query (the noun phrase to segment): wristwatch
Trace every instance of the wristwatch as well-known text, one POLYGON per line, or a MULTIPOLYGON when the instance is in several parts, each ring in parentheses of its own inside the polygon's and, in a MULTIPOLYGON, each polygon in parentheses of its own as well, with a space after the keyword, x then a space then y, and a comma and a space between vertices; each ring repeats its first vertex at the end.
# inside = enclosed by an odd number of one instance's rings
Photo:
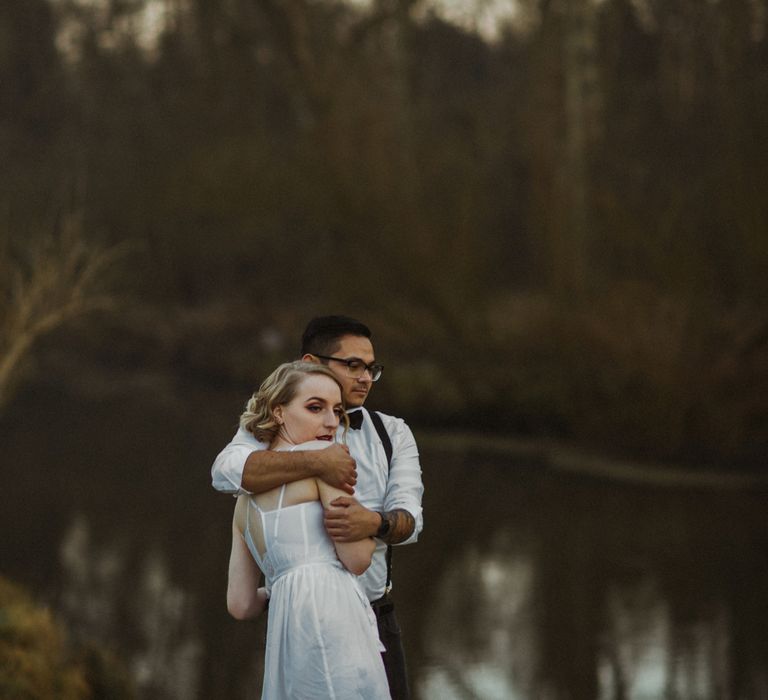
POLYGON ((381 511, 379 514, 381 517, 382 521, 377 531, 376 535, 378 538, 382 538, 389 534, 390 528, 390 522, 381 511))

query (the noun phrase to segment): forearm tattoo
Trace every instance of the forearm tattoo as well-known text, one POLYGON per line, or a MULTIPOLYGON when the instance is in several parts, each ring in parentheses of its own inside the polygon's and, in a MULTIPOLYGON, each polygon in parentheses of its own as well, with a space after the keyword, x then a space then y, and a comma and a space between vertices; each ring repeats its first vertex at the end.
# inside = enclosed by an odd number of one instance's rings
POLYGON ((397 544, 404 541, 410 537, 415 528, 415 519, 409 512, 403 509, 398 509, 382 513, 382 516, 389 524, 389 531, 381 540, 388 544, 397 544))

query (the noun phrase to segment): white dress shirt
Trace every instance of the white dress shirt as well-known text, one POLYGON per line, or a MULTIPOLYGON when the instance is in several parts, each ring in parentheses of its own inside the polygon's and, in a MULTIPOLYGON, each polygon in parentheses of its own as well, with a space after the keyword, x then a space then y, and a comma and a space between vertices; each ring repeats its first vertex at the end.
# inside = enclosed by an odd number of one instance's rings
MULTIPOLYGON (((357 482, 354 497, 366 508, 376 511, 405 510, 413 516, 416 524, 412 535, 401 544, 408 544, 416 541, 423 527, 422 502, 423 488, 418 451, 412 432, 402 419, 380 414, 392 444, 392 458, 388 471, 386 454, 382 443, 366 409, 362 408, 364 418, 361 429, 347 431, 346 442, 357 467, 357 482)), ((256 450, 267 449, 267 445, 258 441, 250 432, 240 428, 231 441, 216 458, 211 470, 213 485, 219 491, 236 494, 245 492, 241 487, 244 465, 249 455, 256 450)), ((386 582, 386 544, 377 539, 371 566, 359 579, 369 599, 376 600, 384 594, 386 582)), ((337 441, 342 442, 343 426, 337 433, 337 441)))

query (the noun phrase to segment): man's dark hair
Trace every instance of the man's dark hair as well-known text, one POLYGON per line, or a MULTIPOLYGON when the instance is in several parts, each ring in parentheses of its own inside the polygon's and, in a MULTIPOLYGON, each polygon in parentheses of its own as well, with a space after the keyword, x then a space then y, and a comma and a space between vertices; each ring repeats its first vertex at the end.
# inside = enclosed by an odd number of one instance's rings
POLYGON ((332 315, 313 318, 308 324, 302 336, 301 357, 306 354, 323 355, 330 355, 337 349, 340 338, 347 335, 360 336, 370 339, 372 334, 369 328, 358 320, 343 315, 332 315))

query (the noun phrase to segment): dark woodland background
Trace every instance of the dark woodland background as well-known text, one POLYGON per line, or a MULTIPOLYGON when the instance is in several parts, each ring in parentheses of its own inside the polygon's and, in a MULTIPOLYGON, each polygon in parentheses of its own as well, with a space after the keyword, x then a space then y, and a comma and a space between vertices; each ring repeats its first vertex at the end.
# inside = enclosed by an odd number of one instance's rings
POLYGON ((768 38, 768 4, 760 0, 523 1, 493 39, 448 22, 425 0, 387 0, 363 7, 334 2, 251 0, 165 2, 6 0, 0 13, 2 233, 10 266, 36 241, 67 229, 88 249, 128 244, 131 252, 110 267, 124 302, 107 322, 78 332, 70 362, 180 372, 213 382, 249 380, 297 350, 297 336, 307 316, 327 309, 361 315, 374 327, 380 357, 391 369, 379 395, 414 420, 449 427, 483 424, 498 432, 551 435, 628 453, 696 462, 763 464, 767 445, 768 297, 768 38))

